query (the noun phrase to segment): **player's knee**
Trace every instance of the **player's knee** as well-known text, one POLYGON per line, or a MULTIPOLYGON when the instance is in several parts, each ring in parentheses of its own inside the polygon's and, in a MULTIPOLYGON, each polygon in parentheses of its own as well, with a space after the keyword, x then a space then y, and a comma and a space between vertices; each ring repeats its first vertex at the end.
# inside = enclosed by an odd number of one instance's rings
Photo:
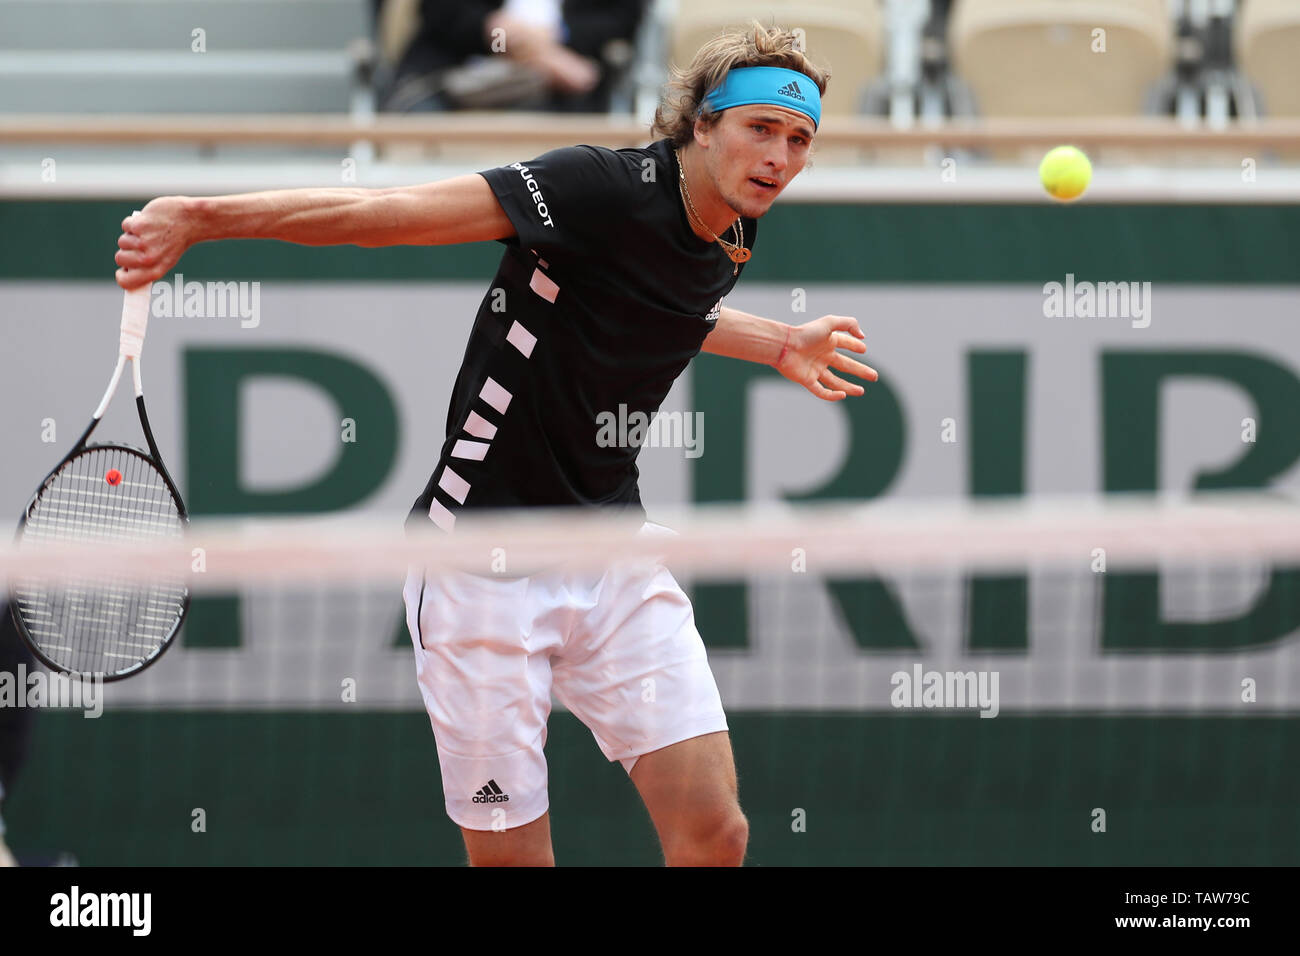
POLYGON ((747 849, 749 834, 749 825, 744 815, 737 809, 719 833, 717 842, 719 856, 724 865, 739 866, 743 861, 747 849))
POLYGON ((665 846, 666 862, 670 865, 740 866, 743 861, 748 844, 749 826, 744 814, 737 807, 724 813, 710 815, 694 821, 692 826, 680 830, 665 846))

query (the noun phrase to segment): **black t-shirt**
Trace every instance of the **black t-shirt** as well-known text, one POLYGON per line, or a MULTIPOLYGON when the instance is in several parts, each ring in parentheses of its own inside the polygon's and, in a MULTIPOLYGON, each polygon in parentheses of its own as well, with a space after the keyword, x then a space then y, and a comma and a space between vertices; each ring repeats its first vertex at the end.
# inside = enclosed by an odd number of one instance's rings
MULTIPOLYGON (((594 506, 643 511, 638 486, 637 447, 618 447, 598 438, 601 413, 654 415, 675 381, 715 325, 721 301, 736 283, 735 266, 718 244, 697 237, 691 229, 679 194, 677 161, 669 139, 642 148, 610 149, 583 145, 552 150, 533 160, 482 171, 518 234, 502 241, 506 248, 494 280, 480 306, 450 401, 446 437, 436 469, 410 513, 450 530, 467 509, 539 506, 594 506)), ((752 248, 758 223, 743 218, 744 243, 752 248)))

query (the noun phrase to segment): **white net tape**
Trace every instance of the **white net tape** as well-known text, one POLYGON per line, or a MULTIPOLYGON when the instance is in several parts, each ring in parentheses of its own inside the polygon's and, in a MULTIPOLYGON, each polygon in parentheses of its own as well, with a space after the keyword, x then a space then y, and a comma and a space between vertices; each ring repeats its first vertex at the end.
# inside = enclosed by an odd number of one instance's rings
POLYGON ((1189 497, 1146 496, 1018 501, 822 504, 793 507, 773 503, 656 510, 650 517, 674 533, 637 534, 642 522, 587 512, 535 510, 476 515, 447 534, 435 528, 405 534, 398 519, 314 517, 248 520, 195 520, 183 538, 134 543, 53 541, 0 546, 0 579, 18 575, 60 579, 109 572, 139 581, 184 570, 195 592, 226 590, 239 585, 361 584, 399 581, 413 564, 431 573, 452 570, 518 575, 537 568, 597 569, 616 559, 656 559, 680 573, 704 580, 789 572, 793 554, 839 576, 960 567, 990 572, 1036 566, 1088 568, 1102 555, 1106 569, 1143 568, 1164 564, 1226 562, 1300 562, 1300 505, 1278 496, 1222 492, 1189 497))

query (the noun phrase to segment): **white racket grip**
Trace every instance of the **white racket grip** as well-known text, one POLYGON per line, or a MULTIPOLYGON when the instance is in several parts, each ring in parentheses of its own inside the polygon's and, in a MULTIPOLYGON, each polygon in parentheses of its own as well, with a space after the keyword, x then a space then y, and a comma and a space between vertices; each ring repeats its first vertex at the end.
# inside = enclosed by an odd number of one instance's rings
MULTIPOLYGON (((151 282, 134 290, 125 292, 121 319, 120 356, 135 359, 140 356, 146 331, 150 302, 151 282)), ((133 210, 132 216, 139 214, 140 210, 133 210)))
POLYGON ((140 356, 146 331, 151 299, 151 283, 133 290, 127 291, 124 295, 121 322, 120 355, 134 359, 140 356))

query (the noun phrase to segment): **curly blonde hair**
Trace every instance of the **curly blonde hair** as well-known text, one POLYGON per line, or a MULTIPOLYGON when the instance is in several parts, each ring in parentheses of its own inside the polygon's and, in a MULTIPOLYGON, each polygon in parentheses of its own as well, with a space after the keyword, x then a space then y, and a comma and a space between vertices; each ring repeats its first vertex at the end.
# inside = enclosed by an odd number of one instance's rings
POLYGON ((711 126, 722 113, 702 109, 702 102, 707 93, 715 89, 732 69, 756 66, 780 67, 801 72, 817 85, 819 92, 824 96, 831 71, 813 64, 803 51, 801 33, 753 20, 745 30, 723 33, 707 43, 698 51, 689 67, 684 69, 674 65, 652 124, 652 135, 670 138, 675 147, 682 147, 692 141, 696 118, 711 126))

